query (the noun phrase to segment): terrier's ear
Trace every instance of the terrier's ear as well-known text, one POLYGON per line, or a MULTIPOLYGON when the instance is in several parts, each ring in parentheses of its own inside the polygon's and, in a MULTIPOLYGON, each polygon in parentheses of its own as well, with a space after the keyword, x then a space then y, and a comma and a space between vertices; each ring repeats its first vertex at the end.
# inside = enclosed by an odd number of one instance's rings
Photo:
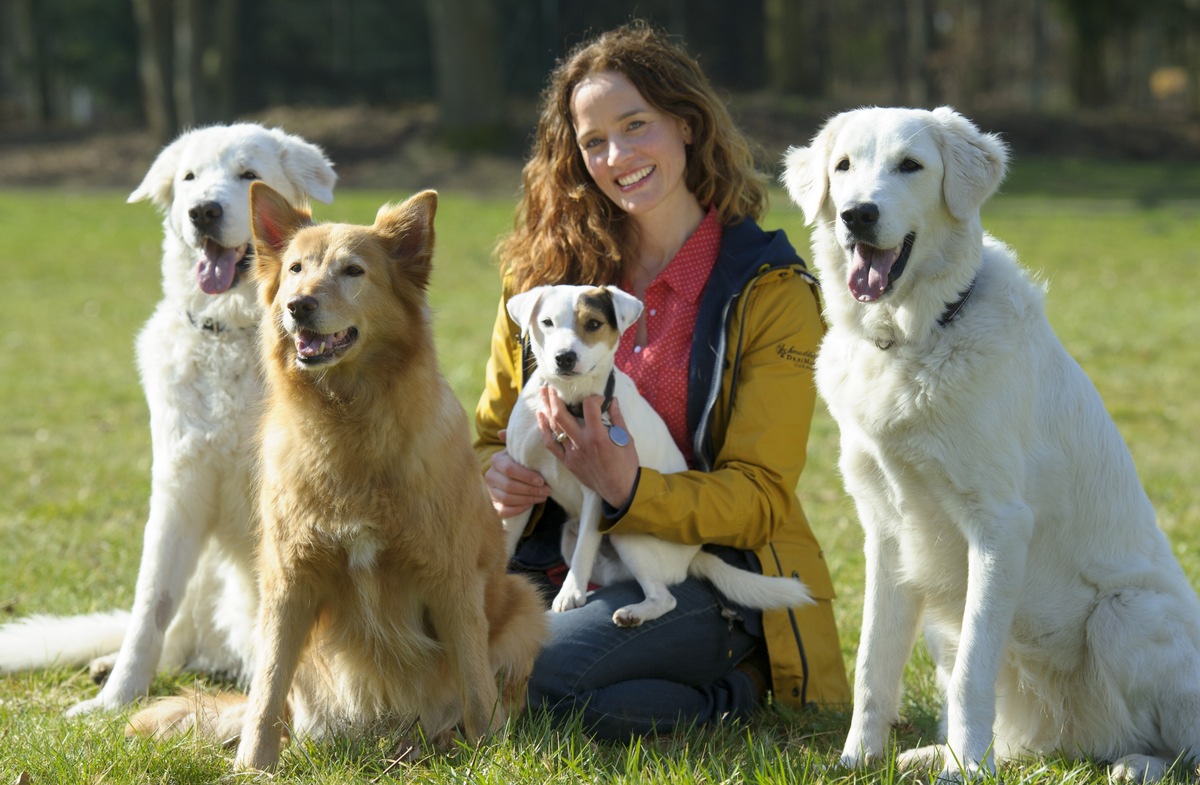
POLYGON ((528 332, 536 316, 539 304, 548 287, 544 286, 538 286, 524 292, 516 294, 509 298, 506 308, 510 317, 520 328, 522 333, 528 332))

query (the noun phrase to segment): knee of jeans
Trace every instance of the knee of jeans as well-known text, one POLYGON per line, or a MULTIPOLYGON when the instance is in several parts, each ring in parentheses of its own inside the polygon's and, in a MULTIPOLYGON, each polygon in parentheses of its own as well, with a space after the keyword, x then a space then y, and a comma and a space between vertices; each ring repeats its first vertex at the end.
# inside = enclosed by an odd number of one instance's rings
POLYGON ((552 707, 574 698, 571 691, 564 679, 543 661, 539 660, 532 673, 528 685, 527 702, 530 707, 552 707))

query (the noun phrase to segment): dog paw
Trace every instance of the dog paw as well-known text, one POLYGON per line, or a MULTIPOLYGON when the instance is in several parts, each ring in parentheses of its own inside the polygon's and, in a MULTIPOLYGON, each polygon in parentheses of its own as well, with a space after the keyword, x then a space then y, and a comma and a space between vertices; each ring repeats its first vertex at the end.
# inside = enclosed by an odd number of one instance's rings
POLYGON ((1151 783, 1156 782, 1164 778, 1171 767, 1170 762, 1156 757, 1135 754, 1126 756, 1113 762, 1108 771, 1108 780, 1112 783, 1151 783))
POLYGON ((587 603, 587 595, 586 590, 580 591, 569 582, 565 582, 557 595, 551 605, 553 611, 558 612, 563 612, 581 607, 587 603))
POLYGON ((117 656, 114 652, 113 654, 98 657, 94 659, 89 663, 88 674, 92 682, 98 685, 103 685, 112 671, 116 661, 117 656))
POLYGON ((614 612, 612 619, 614 624, 620 627, 628 628, 632 628, 640 626, 644 620, 636 611, 629 607, 623 607, 614 612))
POLYGON ((947 755, 945 745, 930 745, 905 751, 897 757, 897 769, 903 771, 914 770, 928 772, 946 769, 954 760, 947 755))
POLYGON ((79 702, 67 709, 66 714, 67 717, 79 717, 102 710, 106 708, 99 695, 95 697, 79 702))
POLYGON ((838 762, 839 766, 846 769, 860 769, 875 764, 879 763, 883 760, 883 756, 878 754, 864 754, 860 752, 851 753, 844 751, 838 762))
POLYGON ((982 774, 995 775, 995 768, 990 758, 983 764, 973 761, 962 762, 947 746, 939 744, 922 747, 903 752, 897 759, 896 766, 898 771, 938 772, 935 782, 945 784, 977 781, 982 774))

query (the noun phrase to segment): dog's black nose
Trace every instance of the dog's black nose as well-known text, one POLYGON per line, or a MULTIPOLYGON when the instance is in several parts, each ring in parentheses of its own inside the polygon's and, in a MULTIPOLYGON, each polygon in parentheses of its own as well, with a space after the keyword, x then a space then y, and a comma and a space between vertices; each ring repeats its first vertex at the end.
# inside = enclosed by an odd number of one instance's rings
POLYGON ((850 207, 841 213, 841 220, 851 232, 857 234, 873 231, 879 219, 879 207, 873 203, 861 203, 850 207))
POLYGON ((286 306, 288 310, 293 316, 298 318, 309 315, 316 310, 318 306, 318 302, 316 298, 312 296, 297 296, 292 298, 288 301, 286 306))
POLYGON ((569 371, 573 369, 578 359, 576 352, 572 351, 565 351, 556 355, 555 360, 558 371, 569 371))
POLYGON ((219 222, 223 214, 223 209, 220 203, 213 201, 208 201, 196 205, 189 209, 188 214, 191 221, 195 227, 202 230, 207 229, 219 222))

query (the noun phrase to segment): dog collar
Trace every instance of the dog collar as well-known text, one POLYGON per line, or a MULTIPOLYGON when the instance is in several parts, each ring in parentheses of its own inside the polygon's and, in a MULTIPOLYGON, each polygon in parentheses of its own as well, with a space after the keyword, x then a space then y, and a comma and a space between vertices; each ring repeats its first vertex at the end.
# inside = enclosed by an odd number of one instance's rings
POLYGON ((944 327, 956 319, 959 315, 961 310, 971 295, 975 287, 977 279, 973 279, 967 289, 961 293, 956 301, 948 304, 938 320, 939 326, 944 327))
MULTIPOLYGON (((604 392, 604 400, 601 406, 601 413, 606 415, 612 404, 615 385, 615 371, 610 371, 604 392)), ((566 405, 567 410, 574 416, 581 419, 584 417, 582 402, 566 405)))
MULTIPOLYGON (((198 320, 192 312, 187 311, 186 314, 191 325, 201 331, 210 333, 215 336, 228 332, 233 329, 225 324, 210 317, 206 317, 198 320)), ((252 326, 238 328, 244 330, 253 329, 252 326)))
POLYGON ((199 330, 212 333, 217 335, 228 330, 228 328, 220 322, 206 316, 203 320, 198 320, 192 312, 188 311, 186 314, 190 323, 199 330))

